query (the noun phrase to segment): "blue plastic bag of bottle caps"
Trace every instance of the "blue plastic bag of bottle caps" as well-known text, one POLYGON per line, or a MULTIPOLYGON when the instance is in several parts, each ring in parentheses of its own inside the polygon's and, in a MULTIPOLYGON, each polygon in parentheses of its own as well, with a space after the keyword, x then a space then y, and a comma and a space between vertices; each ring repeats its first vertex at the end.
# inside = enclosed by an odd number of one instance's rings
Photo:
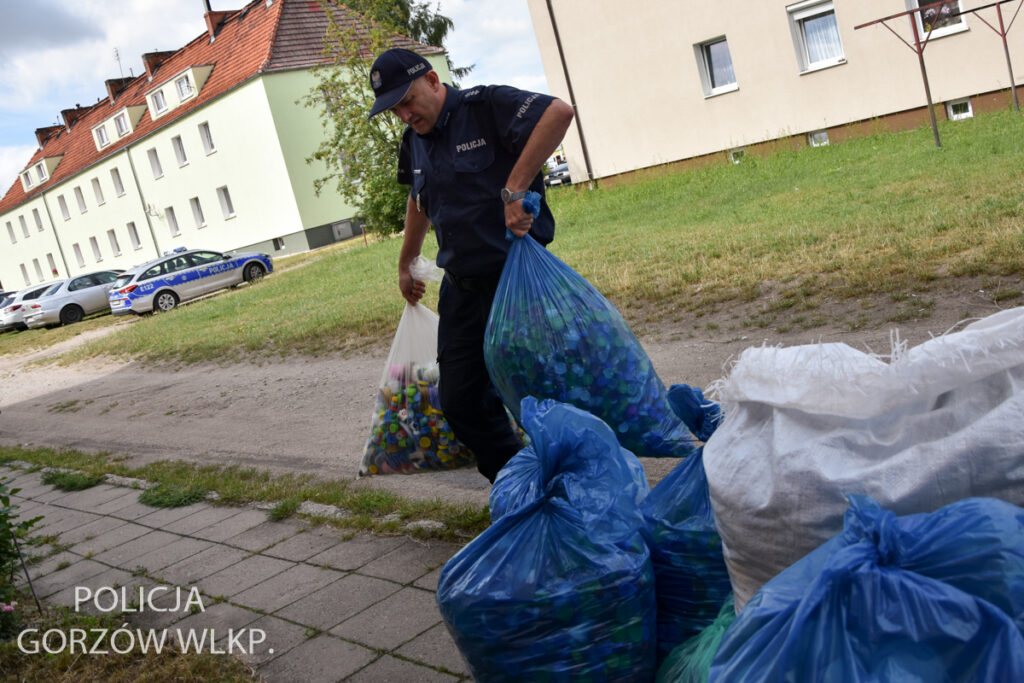
POLYGON ((622 445, 639 457, 684 457, 694 450, 692 435, 668 405, 665 389, 647 355, 619 312, 586 280, 529 236, 518 238, 510 234, 512 242, 494 298, 485 334, 485 359, 490 376, 506 404, 515 413, 524 397, 550 398, 576 406, 602 419, 613 429, 622 445))
POLYGON ((1024 673, 1024 509, 993 498, 967 498, 930 513, 897 517, 867 496, 850 495, 842 532, 767 582, 744 607, 721 641, 710 671, 709 681, 963 681, 1023 681, 1024 673))
POLYGON ((599 419, 569 405, 526 397, 521 404, 522 424, 532 443, 512 459, 497 476, 491 495, 493 524, 448 561, 442 570, 436 595, 443 619, 476 681, 651 681, 655 673, 655 612, 654 579, 648 550, 640 531, 642 520, 639 504, 648 490, 640 461, 620 446, 610 428, 599 419))

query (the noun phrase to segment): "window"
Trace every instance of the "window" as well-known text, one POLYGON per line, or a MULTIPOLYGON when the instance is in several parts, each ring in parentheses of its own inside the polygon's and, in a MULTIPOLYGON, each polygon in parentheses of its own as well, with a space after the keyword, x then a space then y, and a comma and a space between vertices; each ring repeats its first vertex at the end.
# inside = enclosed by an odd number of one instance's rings
POLYGON ((279 251, 285 249, 285 241, 283 237, 278 237, 273 239, 273 246, 275 251, 279 251))
POLYGON ((195 222, 196 227, 199 228, 206 226, 206 222, 198 196, 190 199, 190 203, 195 222))
POLYGON ((22 233, 25 238, 29 238, 30 234, 27 222, 24 215, 19 215, 18 218, 22 233))
POLYGON ((117 237, 115 231, 111 229, 107 231, 107 234, 113 256, 121 256, 121 251, 117 237))
POLYGON ((130 132, 127 117, 123 112, 115 117, 114 122, 119 137, 122 137, 130 132))
POLYGON ((805 0, 787 8, 791 29, 795 44, 799 66, 802 72, 845 63, 845 58, 841 42, 832 0, 805 0))
POLYGON ((208 122, 200 123, 198 127, 205 153, 208 155, 216 151, 208 122))
POLYGON ((953 101, 946 103, 947 116, 949 120, 960 120, 973 118, 973 111, 971 103, 969 99, 964 99, 953 101))
POLYGON ((151 166, 154 179, 160 179, 163 175, 162 167, 158 155, 156 148, 150 148, 147 153, 151 166))
POLYGON ((172 146, 174 150, 179 167, 185 166, 188 162, 182 140, 180 136, 176 136, 171 139, 172 146))
POLYGON ((173 207, 165 207, 165 214, 169 229, 172 237, 180 235, 180 230, 173 207))
POLYGON ((97 205, 103 205, 105 202, 100 183, 98 178, 93 178, 91 181, 92 186, 97 203, 97 205))
POLYGON ((127 229, 132 246, 133 250, 137 250, 141 248, 141 241, 134 222, 127 222, 127 229))
POLYGON ((71 218, 67 204, 64 196, 59 194, 58 198, 58 202, 61 213, 65 221, 67 221, 71 218))
POLYGON ((818 131, 814 131, 807 134, 808 142, 812 147, 825 146, 829 145, 829 138, 826 130, 820 130, 818 131))
POLYGON ((738 89, 727 42, 724 36, 716 39, 694 46, 705 96, 711 96, 733 91, 738 89))
POLYGON ((34 207, 32 211, 35 224, 38 232, 44 231, 44 226, 42 222, 40 212, 34 207))
POLYGON ((46 180, 47 174, 46 169, 43 163, 38 163, 35 168, 36 168, 37 177, 40 182, 46 180))
POLYGON ((193 95, 194 91, 188 76, 183 76, 175 81, 179 98, 179 101, 183 101, 193 95))
POLYGON ((28 172, 23 172, 22 177, 23 182, 27 188, 33 187, 33 182, 31 174, 28 172))
POLYGON ((17 239, 11 222, 7 220, 6 225, 9 237, 11 244, 17 244, 17 239))
POLYGON ((44 277, 41 265, 37 258, 33 258, 33 262, 32 260, 38 283, 44 281, 44 277))
MULTIPOLYGON (((921 12, 915 12, 914 15, 922 41, 931 30, 931 37, 938 37, 964 31, 968 28, 963 16, 959 14, 962 9, 960 0, 952 0, 940 6, 929 8, 921 12)), ((939 0, 906 0, 908 10, 924 7, 935 3, 939 0)))
POLYGON ((102 255, 96 237, 93 236, 89 238, 94 258, 97 263, 102 261, 102 255))
POLYGON ((164 96, 162 90, 157 90, 152 96, 152 101, 154 109, 157 114, 163 113, 167 108, 166 101, 164 96))
POLYGON ((72 246, 76 259, 77 263, 79 267, 85 267, 85 262, 83 254, 79 244, 75 242, 72 246))
POLYGON ((97 142, 99 147, 103 147, 109 144, 110 141, 104 125, 99 127, 95 129, 95 131, 97 142))
POLYGON ((743 148, 737 148, 728 151, 728 157, 730 162, 734 164, 740 164, 746 154, 743 148))
POLYGON ((55 260, 52 253, 47 253, 47 260, 50 271, 53 276, 58 276, 58 271, 56 265, 55 260))
POLYGON ((125 191, 118 168, 113 168, 110 172, 113 185, 117 196, 124 196, 125 191))
POLYGON ((28 272, 24 264, 19 264, 25 285, 26 286, 30 286, 31 282, 29 278, 28 272))
POLYGON ((223 186, 217 189, 217 193, 225 220, 234 217, 235 213, 229 192, 227 186, 223 186))
POLYGON ((87 208, 85 202, 83 193, 79 185, 74 188, 74 192, 76 199, 77 204, 81 213, 83 214, 87 212, 87 208))

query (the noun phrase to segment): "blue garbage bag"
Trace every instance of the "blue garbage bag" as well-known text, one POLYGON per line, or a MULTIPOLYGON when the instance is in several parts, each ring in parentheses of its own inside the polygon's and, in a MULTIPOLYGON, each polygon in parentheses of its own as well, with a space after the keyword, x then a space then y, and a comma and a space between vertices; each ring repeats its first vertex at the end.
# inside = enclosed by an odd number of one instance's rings
POLYGON ((657 673, 656 683, 707 683, 710 668, 722 638, 736 618, 734 597, 731 593, 723 603, 716 619, 698 634, 672 650, 669 656, 660 663, 657 673))
POLYGON ((642 518, 638 504, 648 489, 642 467, 633 455, 621 448, 610 428, 595 417, 569 405, 526 397, 521 404, 522 426, 533 442, 503 467, 491 492, 493 524, 448 561, 442 570, 436 595, 442 617, 476 681, 650 681, 655 673, 655 612, 654 579, 648 550, 640 532, 642 518))
POLYGON ((493 302, 485 334, 485 359, 488 371, 503 400, 515 414, 523 397, 550 398, 579 407, 602 419, 613 429, 622 445, 639 457, 684 457, 694 451, 693 438, 668 404, 665 388, 639 342, 618 311, 590 283, 528 235, 520 239, 510 234, 512 242, 493 302))
POLYGON ((715 620, 723 603, 731 593, 732 589, 723 555, 721 539, 716 529, 702 460, 703 447, 678 465, 652 489, 642 505, 645 522, 644 529, 656 578, 658 649, 659 662, 669 655, 674 648, 696 635, 715 620))
POLYGON ((709 681, 1024 681, 1024 639, 1021 629, 1024 612, 1024 509, 991 498, 968 498, 930 513, 897 517, 869 497, 850 495, 843 531, 770 580, 746 605, 726 633, 713 660, 709 681))
POLYGON ((675 414, 679 417, 698 440, 706 442, 717 428, 723 418, 720 404, 706 399, 701 389, 684 384, 671 385, 667 393, 668 401, 675 414))

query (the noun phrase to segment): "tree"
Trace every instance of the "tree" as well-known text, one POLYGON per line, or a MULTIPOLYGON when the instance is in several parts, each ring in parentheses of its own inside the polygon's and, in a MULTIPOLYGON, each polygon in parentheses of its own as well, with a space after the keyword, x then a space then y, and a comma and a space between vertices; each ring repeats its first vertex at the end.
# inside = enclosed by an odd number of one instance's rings
MULTIPOLYGON (((401 233, 408 190, 396 181, 397 153, 404 127, 395 117, 385 114, 366 120, 375 96, 369 85, 369 72, 375 55, 395 45, 401 35, 428 45, 440 45, 453 25, 450 19, 430 10, 428 5, 410 0, 354 0, 342 5, 336 0, 319 0, 330 22, 324 40, 324 53, 331 63, 316 69, 318 84, 302 99, 305 105, 320 109, 325 138, 307 161, 322 161, 326 166, 328 174, 313 181, 317 195, 332 185, 346 201, 355 206, 366 222, 366 231, 379 234, 401 233), (352 13, 348 8, 357 9, 362 15, 352 13)), ((452 70, 468 73, 470 68, 452 70)))

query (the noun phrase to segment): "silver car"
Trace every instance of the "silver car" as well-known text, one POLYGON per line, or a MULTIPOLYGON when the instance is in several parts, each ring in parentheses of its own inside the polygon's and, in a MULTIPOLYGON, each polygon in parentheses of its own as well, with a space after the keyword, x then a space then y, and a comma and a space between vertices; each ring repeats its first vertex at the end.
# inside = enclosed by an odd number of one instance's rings
POLYGON ((24 321, 25 306, 41 295, 56 283, 51 282, 46 284, 34 286, 21 290, 8 299, 0 312, 0 330, 23 329, 27 327, 24 321))
POLYGON ((25 307, 24 314, 24 322, 30 329, 54 325, 65 325, 79 322, 86 316, 102 311, 109 311, 108 293, 119 275, 125 271, 118 269, 101 271, 77 276, 56 284, 44 291, 42 295, 25 307))
POLYGON ((109 294, 109 305, 114 316, 132 313, 165 312, 172 310, 180 303, 222 289, 243 283, 256 281, 274 270, 270 255, 256 252, 229 254, 206 250, 181 250, 129 270, 119 276, 109 294))

